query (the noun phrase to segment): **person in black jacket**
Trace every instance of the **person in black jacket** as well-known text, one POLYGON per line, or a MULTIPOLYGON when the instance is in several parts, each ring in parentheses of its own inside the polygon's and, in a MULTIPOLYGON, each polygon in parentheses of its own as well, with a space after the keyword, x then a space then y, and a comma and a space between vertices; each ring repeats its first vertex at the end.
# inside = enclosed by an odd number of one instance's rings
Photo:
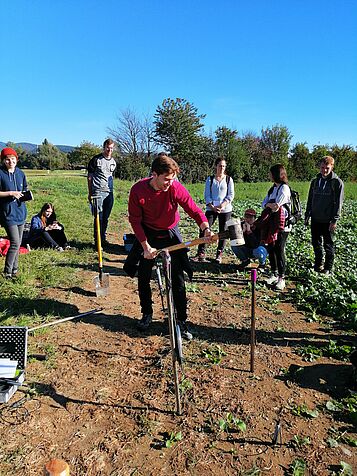
POLYGON ((341 179, 333 172, 334 164, 334 158, 330 156, 324 156, 320 162, 320 172, 315 179, 311 181, 309 192, 305 217, 305 225, 307 226, 311 217, 311 232, 312 244, 315 256, 314 265, 314 271, 329 274, 332 270, 334 259, 334 235, 343 204, 344 192, 344 185, 341 179), (325 252, 325 258, 324 260, 323 251, 325 252))

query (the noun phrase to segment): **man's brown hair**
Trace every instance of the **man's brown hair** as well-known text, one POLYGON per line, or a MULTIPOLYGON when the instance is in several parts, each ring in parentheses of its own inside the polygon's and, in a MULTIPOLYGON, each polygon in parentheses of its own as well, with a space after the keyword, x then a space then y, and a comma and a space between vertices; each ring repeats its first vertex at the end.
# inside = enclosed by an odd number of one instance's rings
POLYGON ((113 140, 109 138, 107 138, 103 143, 103 149, 108 145, 110 145, 115 144, 114 140, 113 140))
POLYGON ((333 157, 328 155, 323 157, 322 157, 319 163, 320 165, 322 164, 326 165, 330 165, 334 166, 334 162, 335 162, 333 157))
POLYGON ((168 156, 166 153, 162 152, 157 155, 152 164, 151 170, 157 174, 158 175, 165 174, 169 174, 173 173, 178 174, 180 171, 179 167, 176 161, 168 156))

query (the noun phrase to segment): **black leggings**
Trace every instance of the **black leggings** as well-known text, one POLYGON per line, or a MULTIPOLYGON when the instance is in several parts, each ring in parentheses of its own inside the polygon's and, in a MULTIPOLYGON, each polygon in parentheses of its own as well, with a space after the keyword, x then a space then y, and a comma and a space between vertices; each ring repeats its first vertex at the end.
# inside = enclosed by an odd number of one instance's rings
POLYGON ((279 277, 285 277, 286 263, 285 247, 289 232, 283 232, 278 233, 277 240, 273 243, 268 245, 269 260, 271 268, 271 272, 274 273, 278 272, 279 277))
POLYGON ((29 243, 31 247, 36 248, 52 248, 65 247, 67 244, 67 239, 63 228, 60 230, 51 230, 47 231, 43 230, 40 235, 35 238, 34 240, 29 243))
MULTIPOLYGON (((232 214, 231 212, 223 213, 217 213, 213 211, 206 211, 205 215, 206 215, 210 228, 212 227, 218 217, 219 231, 220 233, 225 231, 225 226, 226 222, 230 219, 232 214)), ((227 240, 219 240, 218 243, 217 251, 220 252, 224 250, 227 240)), ((204 253, 206 245, 201 243, 198 247, 198 253, 204 253)), ((204 234, 201 230, 199 236, 203 237, 204 234)))

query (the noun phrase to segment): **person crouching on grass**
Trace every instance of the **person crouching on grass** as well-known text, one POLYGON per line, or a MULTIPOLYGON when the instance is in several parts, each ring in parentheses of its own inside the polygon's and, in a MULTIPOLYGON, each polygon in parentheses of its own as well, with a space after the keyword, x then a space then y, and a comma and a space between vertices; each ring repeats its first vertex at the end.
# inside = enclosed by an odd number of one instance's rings
POLYGON ((1 152, 0 183, 0 223, 5 229, 10 242, 10 247, 7 253, 5 261, 4 275, 6 279, 11 279, 17 276, 18 270, 18 259, 19 253, 27 211, 25 203, 19 200, 27 189, 27 183, 25 174, 17 167, 18 156, 15 150, 9 147, 5 147, 1 152))
POLYGON ((256 211, 251 208, 244 211, 244 218, 241 223, 245 244, 240 246, 234 245, 230 247, 234 253, 241 261, 238 267, 240 271, 244 270, 250 263, 251 258, 255 258, 259 260, 259 267, 264 268, 265 263, 268 253, 266 248, 261 243, 261 235, 259 227, 255 226, 256 218, 256 211))
POLYGON ((45 203, 38 214, 34 215, 31 220, 31 225, 28 239, 28 243, 31 248, 52 248, 61 252, 65 249, 70 249, 64 230, 64 226, 57 221, 56 215, 54 207, 51 203, 45 203))
MULTIPOLYGON (((136 237, 137 243, 133 245, 132 251, 126 261, 130 261, 131 254, 139 250, 138 279, 138 288, 142 317, 138 324, 139 330, 144 330, 148 328, 153 318, 152 296, 150 281, 157 250, 183 242, 178 226, 180 218, 178 208, 179 204, 189 216, 194 219, 209 243, 212 235, 208 222, 202 211, 193 200, 188 191, 176 178, 179 172, 178 164, 164 153, 160 153, 152 163, 152 175, 135 183, 130 190, 128 208, 130 222, 136 237)), ((191 340, 192 336, 187 325, 187 304, 184 274, 184 269, 192 274, 187 256, 187 248, 173 251, 171 255, 173 297, 182 336, 187 340, 191 340)))

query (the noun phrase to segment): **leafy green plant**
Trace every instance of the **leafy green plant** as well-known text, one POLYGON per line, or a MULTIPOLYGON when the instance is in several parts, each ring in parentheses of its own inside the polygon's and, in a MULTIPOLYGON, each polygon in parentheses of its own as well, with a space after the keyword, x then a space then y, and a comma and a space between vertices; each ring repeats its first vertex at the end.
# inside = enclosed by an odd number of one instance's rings
POLYGON ((294 415, 303 417, 312 418, 316 418, 319 414, 317 410, 311 410, 304 404, 301 405, 294 405, 291 407, 291 411, 294 415))
POLYGON ((244 432, 246 431, 246 424, 240 419, 236 417, 231 413, 227 413, 225 418, 220 418, 217 423, 219 428, 220 433, 221 432, 225 431, 226 432, 237 430, 244 432))
POLYGON ((289 467, 289 474, 292 476, 304 476, 306 473, 307 467, 306 463, 303 459, 299 458, 298 458, 293 461, 289 467))
POLYGON ((347 463, 343 461, 340 461, 340 465, 341 467, 338 472, 337 474, 334 470, 334 472, 332 472, 331 476, 353 476, 353 470, 351 466, 347 463))
POLYGON ((291 442, 292 446, 299 448, 310 445, 311 443, 311 441, 309 437, 305 437, 297 435, 294 435, 293 439, 291 442))
POLYGON ((333 400, 326 402, 326 408, 331 412, 340 412, 348 417, 353 424, 357 426, 357 394, 353 394, 352 396, 346 397, 339 401, 333 400))
POLYGON ((191 381, 185 377, 183 377, 179 385, 180 390, 181 394, 183 394, 189 390, 192 389, 193 385, 191 381))
POLYGON ((216 345, 214 346, 203 350, 202 353, 211 363, 211 364, 216 365, 220 364, 223 358, 223 357, 227 355, 225 351, 222 349, 220 345, 216 345))
POLYGON ((198 284, 196 283, 186 283, 186 291, 192 293, 200 293, 202 292, 198 284))
POLYGON ((321 349, 311 345, 307 345, 309 346, 299 347, 296 352, 296 353, 302 357, 304 361, 312 362, 323 355, 323 353, 321 349))
POLYGON ((177 442, 182 440, 182 434, 180 430, 179 432, 175 433, 176 432, 171 432, 165 440, 165 446, 166 448, 170 448, 176 444, 177 442))
POLYGON ((336 341, 332 340, 330 340, 328 346, 324 347, 323 349, 323 353, 327 356, 332 357, 336 359, 343 360, 348 360, 348 355, 352 352, 353 348, 352 346, 348 345, 338 345, 336 341))
POLYGON ((340 444, 338 443, 341 442, 353 447, 357 447, 357 439, 352 437, 348 435, 346 431, 342 432, 342 433, 332 427, 333 428, 330 428, 328 432, 330 436, 326 439, 327 444, 331 447, 336 447, 340 444))
POLYGON ((349 345, 338 345, 336 341, 330 340, 327 346, 318 347, 311 345, 300 347, 296 350, 297 354, 303 357, 303 360, 311 362, 323 356, 327 357, 331 357, 337 359, 347 361, 349 355, 352 351, 353 347, 349 345))

